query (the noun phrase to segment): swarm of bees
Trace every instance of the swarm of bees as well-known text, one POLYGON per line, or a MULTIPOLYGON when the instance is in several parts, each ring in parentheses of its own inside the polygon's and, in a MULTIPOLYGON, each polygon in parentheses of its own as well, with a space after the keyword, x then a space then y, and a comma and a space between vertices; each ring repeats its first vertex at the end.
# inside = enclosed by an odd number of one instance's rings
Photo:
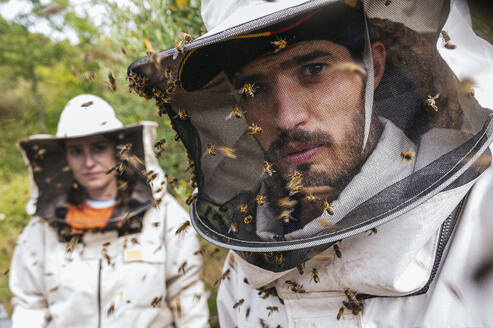
POLYGON ((439 98, 440 94, 441 93, 439 93, 434 96, 428 95, 426 101, 425 99, 425 104, 427 107, 431 107, 435 112, 438 112, 439 110, 438 105, 437 107, 436 100, 439 98))
POLYGON ((286 40, 282 38, 280 38, 275 41, 271 41, 270 43, 275 47, 274 53, 276 53, 283 49, 287 47, 288 44, 286 40))
POLYGON ((401 152, 401 157, 403 160, 407 160, 410 165, 412 163, 412 159, 415 158, 416 155, 415 152, 403 151, 405 152, 401 152))

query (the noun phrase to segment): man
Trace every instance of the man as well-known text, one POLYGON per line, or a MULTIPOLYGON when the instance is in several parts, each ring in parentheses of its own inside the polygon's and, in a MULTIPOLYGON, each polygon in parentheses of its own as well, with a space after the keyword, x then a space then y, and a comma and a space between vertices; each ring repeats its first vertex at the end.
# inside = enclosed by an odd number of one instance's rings
MULTIPOLYGON (((435 47, 449 8, 452 19, 459 9, 446 1, 432 3, 422 1, 410 9, 406 3, 341 1, 255 1, 242 3, 211 1, 203 3, 203 16, 210 33, 189 45, 184 54, 174 48, 160 54, 162 60, 139 60, 128 68, 134 88, 143 95, 158 94, 163 84, 173 84, 179 78, 182 87, 170 98, 156 96, 160 108, 168 112, 195 165, 197 198, 191 209, 193 225, 203 237, 218 245, 232 249, 219 280, 218 308, 221 326, 320 327, 336 326, 405 327, 488 326, 492 319, 477 312, 480 307, 472 278, 479 261, 469 252, 484 252, 489 231, 479 229, 487 219, 483 213, 489 206, 482 198, 493 192, 490 165, 489 111, 478 104, 464 80, 456 79, 453 55, 441 55, 435 47), (166 82, 158 67, 176 67, 176 75, 166 82)), ((444 50, 460 49, 461 38, 472 38, 456 32, 454 39, 443 40, 444 50)), ((485 61, 482 68, 491 71, 491 62, 485 61)))

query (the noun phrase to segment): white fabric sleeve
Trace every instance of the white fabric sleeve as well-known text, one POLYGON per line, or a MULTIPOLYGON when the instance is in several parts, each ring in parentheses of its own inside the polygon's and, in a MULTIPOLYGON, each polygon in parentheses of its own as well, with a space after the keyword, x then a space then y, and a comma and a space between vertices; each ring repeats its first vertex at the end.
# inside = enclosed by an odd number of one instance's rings
POLYGON ((12 320, 12 328, 22 328, 27 327, 31 328, 46 327, 50 317, 47 300, 45 296, 44 275, 44 247, 43 243, 44 237, 42 225, 39 218, 33 218, 25 228, 19 237, 11 263, 9 285, 11 291, 13 295, 12 302, 14 309, 12 320))
MULTIPOLYGON (((228 279, 222 280, 218 290, 217 300, 216 301, 220 327, 233 327, 238 326, 238 320, 237 316, 239 312, 232 308, 236 302, 238 298, 235 292, 238 291, 237 278, 235 269, 230 267, 226 259, 222 272, 224 272, 228 269, 230 269, 230 273, 228 279)), ((229 259, 229 256, 233 256, 231 250, 228 255, 227 259, 229 259)))
POLYGON ((208 316, 207 297, 205 293, 203 282, 199 279, 202 268, 202 260, 200 255, 193 255, 199 248, 199 244, 195 233, 193 227, 189 226, 187 230, 177 235, 176 230, 184 223, 189 220, 189 216, 173 197, 166 195, 163 201, 166 207, 165 219, 167 228, 166 229, 165 243, 167 251, 166 268, 167 301, 173 313, 175 323, 178 328, 192 327, 195 328, 208 327, 208 316), (180 268, 186 262, 183 272, 180 268))

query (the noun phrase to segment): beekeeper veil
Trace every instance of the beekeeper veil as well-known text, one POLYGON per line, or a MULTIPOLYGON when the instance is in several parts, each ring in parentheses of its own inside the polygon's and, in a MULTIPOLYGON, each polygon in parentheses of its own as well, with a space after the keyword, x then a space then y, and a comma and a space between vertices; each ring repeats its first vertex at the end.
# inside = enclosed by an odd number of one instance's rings
MULTIPOLYGON (((247 1, 207 1, 203 2, 204 21, 210 32, 189 44, 183 41, 175 48, 137 60, 128 68, 132 88, 143 97, 155 97, 161 112, 168 114, 192 161, 197 189, 196 198, 191 207, 192 223, 203 237, 215 244, 236 250, 250 262, 273 271, 281 271, 295 266, 339 240, 371 229, 400 216, 441 191, 461 186, 474 179, 491 163, 487 148, 491 140, 489 100, 483 97, 483 107, 477 101, 475 92, 481 89, 473 70, 460 72, 446 60, 450 52, 467 60, 461 41, 468 36, 457 30, 441 30, 457 8, 447 1, 259 1, 247 1)), ((491 73, 491 62, 484 68, 491 73)))

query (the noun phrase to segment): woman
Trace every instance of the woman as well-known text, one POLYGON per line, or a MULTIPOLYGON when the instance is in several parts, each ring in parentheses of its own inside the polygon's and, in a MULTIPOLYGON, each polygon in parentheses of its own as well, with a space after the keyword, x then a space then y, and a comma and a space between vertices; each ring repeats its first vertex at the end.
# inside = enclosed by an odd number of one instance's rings
POLYGON ((195 254, 199 246, 195 235, 188 227, 187 214, 171 195, 166 194, 166 183, 152 148, 156 124, 148 122, 124 126, 116 117, 110 105, 100 98, 92 95, 81 95, 72 99, 61 114, 56 137, 41 135, 20 142, 20 147, 29 166, 32 197, 26 208, 34 216, 19 238, 11 264, 10 288, 14 295, 13 327, 207 327, 208 311, 202 283, 199 278, 201 259, 195 254))

